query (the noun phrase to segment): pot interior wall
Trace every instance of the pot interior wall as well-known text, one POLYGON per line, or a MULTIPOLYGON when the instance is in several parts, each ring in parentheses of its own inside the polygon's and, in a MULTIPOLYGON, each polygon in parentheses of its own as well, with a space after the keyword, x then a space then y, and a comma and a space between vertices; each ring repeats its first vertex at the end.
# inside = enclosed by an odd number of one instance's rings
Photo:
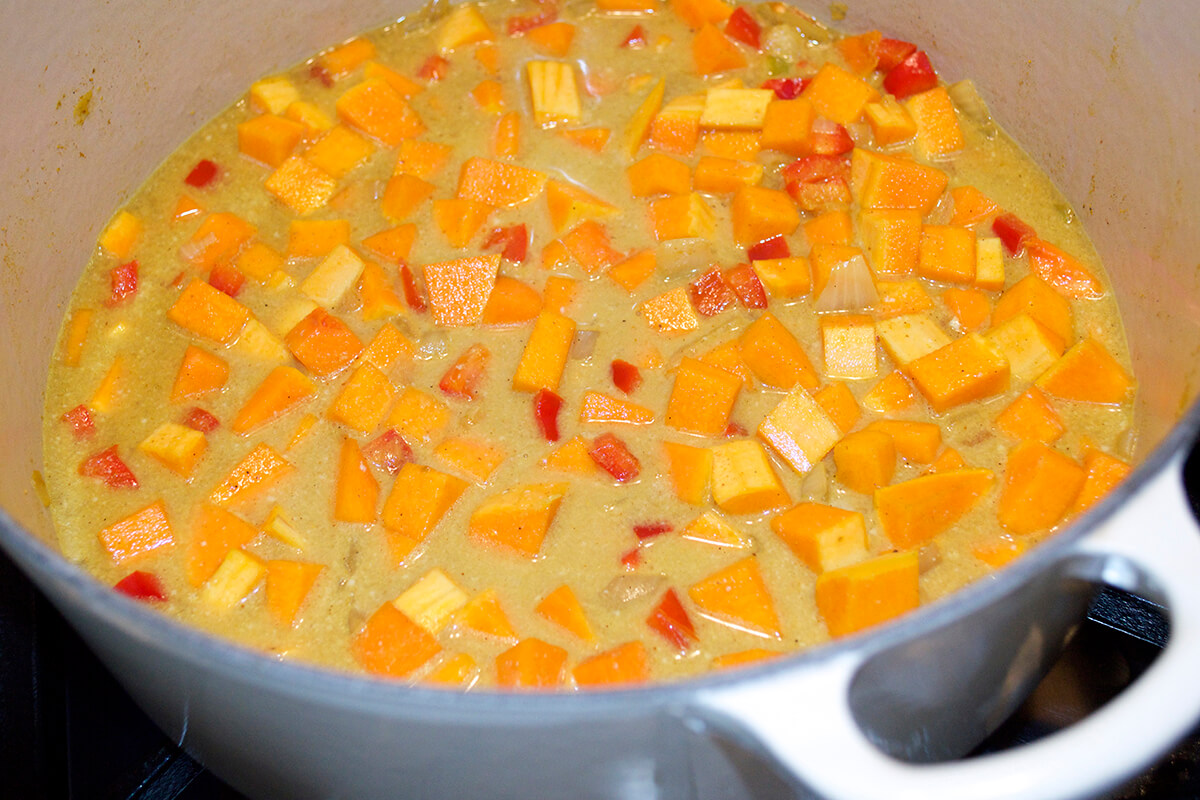
MULTIPOLYGON (((41 384, 70 290, 107 216, 189 132, 242 92, 251 79, 296 61, 317 49, 412 9, 411 1, 385 5, 371 0, 191 4, 166 0, 154 14, 135 0, 47 5, 20 0, 0 10, 0 67, 7 80, 0 87, 0 107, 8 109, 0 142, 0 250, 7 279, 0 284, 0 327, 9 342, 2 355, 10 386, 0 397, 0 423, 10 456, 0 463, 0 504, 24 526, 47 539, 50 530, 29 478, 40 463, 41 384)), ((1004 3, 980 12, 973 4, 887 0, 856 3, 842 24, 851 32, 875 27, 925 44, 946 80, 974 76, 1000 122, 1042 163, 1083 215, 1122 299, 1132 352, 1141 376, 1142 449, 1155 444, 1195 397, 1200 346, 1200 229, 1193 220, 1200 203, 1195 37, 1200 22, 1191 15, 1172 20, 1160 13, 1163 5, 1119 2, 1004 3)))

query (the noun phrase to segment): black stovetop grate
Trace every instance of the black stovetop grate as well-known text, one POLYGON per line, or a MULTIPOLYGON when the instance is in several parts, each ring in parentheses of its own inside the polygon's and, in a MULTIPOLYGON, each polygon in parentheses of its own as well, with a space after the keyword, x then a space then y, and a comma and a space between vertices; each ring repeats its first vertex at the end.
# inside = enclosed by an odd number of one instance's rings
MULTIPOLYGON (((0 555, 0 771, 2 798, 61 798, 65 800, 244 800, 243 796, 230 789, 168 741, 138 709, 58 615, 5 558, 0 555)), ((1021 709, 977 751, 990 752, 1037 739, 1077 720, 1115 695, 1151 663, 1166 639, 1166 625, 1156 606, 1109 589, 1098 594, 1087 619, 1060 660, 1021 709)), ((1200 728, 1156 767, 1113 796, 1118 800, 1200 797, 1200 728)))

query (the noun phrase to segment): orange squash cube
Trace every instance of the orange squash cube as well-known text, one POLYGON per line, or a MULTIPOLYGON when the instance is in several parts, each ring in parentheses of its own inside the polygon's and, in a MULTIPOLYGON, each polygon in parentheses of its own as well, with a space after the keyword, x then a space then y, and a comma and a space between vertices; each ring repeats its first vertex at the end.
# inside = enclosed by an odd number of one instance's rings
POLYGON ((668 464, 668 471, 677 496, 681 501, 694 505, 703 505, 707 503, 712 466, 712 451, 707 449, 664 440, 663 446, 668 464))
POLYGON ((163 548, 171 546, 174 542, 172 529, 167 517, 164 503, 159 500, 107 526, 98 532, 98 539, 114 564, 123 564, 163 548))
POLYGON ((1134 380, 1122 364, 1098 341, 1089 337, 1076 344, 1037 379, 1036 383, 1045 392, 1059 398, 1081 402, 1104 404, 1116 404, 1125 402, 1134 388, 1134 380))
POLYGON ((764 580, 756 558, 751 556, 741 560, 710 575, 690 587, 687 593, 700 613, 714 620, 769 638, 778 638, 783 635, 773 600, 764 580))
POLYGON ((472 513, 468 526, 468 535, 477 545, 495 547, 532 559, 539 555, 546 535, 569 486, 564 483, 523 485, 493 496, 472 513))
POLYGON ((735 241, 742 246, 750 246, 777 235, 787 236, 794 232, 800 222, 799 212, 789 195, 782 191, 756 186, 741 186, 735 193, 730 207, 735 241))
POLYGON ((877 489, 874 495, 874 503, 877 519, 884 534, 896 547, 906 549, 918 547, 951 527, 982 500, 994 483, 993 472, 983 469, 961 469, 925 475, 906 481, 877 489))
POLYGON ((335 105, 338 116, 364 133, 390 147, 396 147, 404 140, 420 136, 426 129, 420 118, 404 98, 388 82, 374 77, 350 88, 339 97, 335 105))
POLYGON ((831 636, 837 638, 868 628, 899 616, 919 606, 919 577, 918 556, 916 552, 885 554, 860 563, 824 573, 818 578, 816 590, 817 607, 831 636))
POLYGON ((384 525, 390 530, 417 542, 423 541, 434 529, 468 486, 467 481, 409 461, 402 466, 383 508, 382 517, 384 525))
POLYGON ((499 254, 490 254, 425 265, 424 272, 432 318, 437 325, 448 327, 465 327, 479 324, 495 283, 501 258, 499 254))
POLYGON ((874 377, 878 374, 875 324, 870 316, 858 314, 823 315, 819 320, 824 360, 824 373, 827 378, 838 379, 862 379, 874 377))
POLYGON ((729 424, 729 418, 742 385, 740 378, 722 369, 710 366, 694 358, 685 357, 679 365, 668 403, 665 424, 678 430, 705 436, 721 436, 729 424))
POLYGON ((941 413, 964 403, 1001 393, 1009 387, 1010 366, 1000 350, 978 333, 970 333, 937 350, 913 361, 908 366, 908 371, 914 382, 934 410, 941 413))
POLYGON ((864 516, 860 513, 822 504, 806 502, 797 505, 787 511, 772 518, 770 524, 771 528, 802 562, 818 574, 864 560, 869 556, 867 534, 864 516))
POLYGON ((728 513, 757 513, 790 504, 790 497, 775 472, 765 451, 759 443, 749 438, 727 442, 712 448, 713 460, 711 480, 711 488, 713 499, 717 506, 728 513))
POLYGON ((1086 478, 1086 471, 1071 458, 1039 442, 1024 441, 1017 444, 1009 453, 1004 474, 1004 483, 998 505, 997 516, 1004 527, 1015 534, 1026 535, 1049 529, 1059 522, 1071 507, 1083 488, 1086 478))
POLYGON ((850 73, 831 62, 826 62, 802 93, 801 97, 809 101, 818 115, 840 124, 845 125, 856 121, 862 116, 865 106, 879 98, 879 92, 864 80, 850 73))
POLYGON ((278 167, 289 157, 305 135, 305 127, 297 122, 268 113, 238 124, 237 131, 239 150, 246 155, 271 167, 278 167))
POLYGON ((967 228, 945 225, 927 225, 922 229, 916 273, 928 279, 948 283, 969 284, 975 281, 976 259, 976 241, 974 233, 967 228))
POLYGON ((850 490, 870 495, 876 489, 891 483, 896 464, 896 445, 892 438, 882 431, 866 429, 848 434, 835 445, 832 452, 838 480, 850 490))
POLYGON ((646 197, 660 194, 675 195, 687 194, 691 189, 691 173, 686 163, 661 153, 653 153, 629 166, 626 170, 631 189, 631 194, 636 197, 646 197))
POLYGON ((815 369, 795 336, 770 312, 765 312, 744 330, 738 340, 738 346, 742 359, 758 379, 770 386, 787 390, 798 384, 807 389, 815 389, 819 383, 815 369))
POLYGON ((574 321, 554 311, 544 310, 538 316, 513 377, 512 388, 517 391, 536 392, 542 389, 556 390, 565 367, 576 329, 574 321))

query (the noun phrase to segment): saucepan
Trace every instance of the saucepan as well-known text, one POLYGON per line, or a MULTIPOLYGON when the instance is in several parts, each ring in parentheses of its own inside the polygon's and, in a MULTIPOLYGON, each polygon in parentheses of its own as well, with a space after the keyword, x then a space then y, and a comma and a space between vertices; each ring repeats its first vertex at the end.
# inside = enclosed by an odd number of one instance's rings
POLYGON ((929 798, 1086 797, 1104 791, 1149 765, 1200 719, 1200 538, 1180 480, 1200 424, 1195 398, 1200 381, 1200 54, 1200 18, 1184 0, 1058 0, 981 4, 930 0, 864 0, 851 6, 842 25, 922 42, 947 79, 973 75, 998 119, 1030 150, 1078 208, 1113 276, 1139 377, 1140 467, 1121 489, 1043 547, 1009 568, 895 624, 769 664, 678 684, 566 695, 455 693, 408 687, 281 662, 185 628, 103 587, 57 554, 49 521, 30 480, 40 465, 40 388, 67 297, 108 213, 195 127, 233 99, 253 80, 359 31, 416 10, 412 0, 259 0, 253 3, 110 0, 81 3, 16 1, 0 9, 0 256, 1 371, 0 427, 8 456, 0 463, 0 544, 43 590, 162 729, 229 783, 252 797, 743 798, 815 793, 835 797, 929 798), (1170 618, 1170 642, 1146 674, 1108 705, 1060 734, 995 756, 962 758, 1013 709, 1055 657, 1099 583, 1134 591, 1163 604, 1170 618))

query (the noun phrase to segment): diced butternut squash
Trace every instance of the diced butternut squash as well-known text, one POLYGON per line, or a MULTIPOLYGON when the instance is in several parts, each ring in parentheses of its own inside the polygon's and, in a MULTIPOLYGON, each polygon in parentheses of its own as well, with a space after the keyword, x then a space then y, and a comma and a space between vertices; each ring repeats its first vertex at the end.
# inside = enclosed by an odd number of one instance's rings
POLYGON ((493 289, 500 264, 500 255, 493 254, 466 258, 426 265, 424 269, 425 282, 429 295, 429 303, 434 322, 440 326, 459 327, 477 325, 482 320, 483 312, 493 289))
POLYGON ((549 55, 561 58, 566 56, 574 39, 575 26, 565 22, 554 22, 533 28, 526 33, 526 38, 542 51, 549 55))
POLYGON ((228 552, 218 568, 201 589, 200 598, 205 604, 222 611, 230 610, 239 604, 255 589, 265 573, 265 565, 258 559, 237 548, 228 552))
POLYGON ((1059 398, 1081 402, 1104 404, 1116 404, 1125 402, 1135 387, 1133 378, 1121 363, 1097 340, 1089 337, 1076 344, 1037 379, 1037 384, 1044 392, 1059 398))
POLYGON ((441 23, 435 39, 438 53, 447 54, 463 46, 492 40, 493 36, 490 28, 477 7, 473 4, 463 4, 454 7, 441 23))
POLYGON ((721 436, 729 424, 729 418, 742 385, 740 378, 722 369, 710 366, 694 358, 684 358, 678 367, 668 403, 665 424, 681 431, 707 436, 721 436))
POLYGON ((186 578, 193 587, 202 586, 213 576, 230 552, 246 545, 258 535, 258 529, 228 511, 210 504, 201 504, 197 511, 192 527, 186 562, 186 578))
POLYGON ((348 220, 334 219, 336 220, 294 220, 289 224, 287 252, 288 257, 303 258, 325 257, 337 246, 349 244, 352 229, 348 220))
POLYGON ((831 636, 837 638, 874 626, 897 617, 919 606, 918 577, 919 573, 917 552, 905 552, 884 555, 822 574, 817 580, 816 597, 818 609, 831 636))
POLYGON ((100 414, 110 414, 118 407, 121 398, 124 393, 124 386, 128 370, 126 361, 124 356, 118 355, 113 358, 109 368, 99 383, 91 398, 87 404, 90 409, 100 414))
POLYGON ((727 522, 715 512, 709 510, 688 524, 680 533, 681 537, 688 540, 715 546, 737 549, 750 548, 751 540, 727 522))
POLYGON ((298 156, 291 156, 284 161, 267 179, 264 183, 265 188, 291 210, 300 215, 307 215, 325 206, 333 196, 337 188, 337 179, 298 156))
POLYGON ((1023 441, 1010 450, 1004 473, 1004 483, 997 510, 997 515, 1002 525, 1014 534, 1026 535, 1049 529, 1059 522, 1071 507, 1083 488, 1087 474, 1082 466, 1067 456, 1039 442, 1023 441))
POLYGON ((229 378, 229 366, 225 360, 199 347, 190 344, 185 351, 173 384, 170 398, 171 402, 175 403, 221 389, 229 378))
POLYGON ((750 246, 776 235, 790 235, 798 227, 800 220, 799 213, 789 194, 778 190, 755 186, 741 186, 735 193, 730 207, 735 241, 742 246, 750 246))
POLYGON ((1040 239, 1034 238, 1025 245, 1031 271, 1065 297, 1073 299, 1098 299, 1104 295, 1105 289, 1098 277, 1080 260, 1057 247, 1040 239))
POLYGON ((575 279, 559 275, 551 275, 547 279, 543 288, 542 305, 544 309, 564 314, 578 293, 579 287, 578 283, 575 279))
POLYGON ((363 349, 362 342, 345 323, 322 308, 317 308, 293 327, 285 337, 285 343, 296 359, 312 373, 320 377, 329 377, 339 372, 351 363, 363 349))
POLYGON ((174 538, 164 503, 158 500, 107 526, 98 532, 98 539, 114 564, 124 564, 174 544, 174 538))
POLYGON ((691 171, 685 163, 662 153, 653 153, 629 166, 626 170, 631 189, 631 194, 635 197, 645 197, 662 194, 673 195, 681 195, 689 193, 691 189, 691 171))
POLYGON ((976 241, 974 233, 970 229, 949 225, 925 225, 921 234, 917 271, 919 275, 931 280, 949 283, 969 284, 974 282, 976 265, 976 241))
POLYGON ((1061 340, 1023 311, 989 330, 985 337, 1008 359, 1013 376, 1022 381, 1032 381, 1037 379, 1057 362, 1063 351, 1061 340))
POLYGON ((922 228, 921 213, 915 210, 897 209, 864 210, 859 217, 859 230, 869 262, 877 275, 888 277, 904 277, 913 273, 918 265, 922 228))
POLYGON ((68 367, 77 367, 80 362, 84 346, 87 340, 90 326, 95 312, 91 309, 84 308, 71 312, 64 327, 63 343, 61 349, 61 362, 68 367))
POLYGON ((272 560, 265 563, 265 582, 267 607, 274 619, 282 626, 293 627, 298 621, 297 616, 301 607, 324 568, 321 564, 309 563, 285 560, 272 560))
POLYGON ((383 372, 370 362, 363 362, 354 371, 331 405, 328 413, 331 418, 365 434, 373 433, 386 416, 395 394, 391 383, 383 372))
POLYGON ((391 678, 404 678, 437 656, 442 649, 436 638, 409 618, 391 603, 384 603, 367 621, 363 628, 354 637, 351 644, 351 650, 357 662, 369 673, 391 678))
POLYGON ((384 524, 388 529, 418 542, 423 541, 436 526, 467 487, 467 481, 409 461, 402 466, 383 508, 382 517, 384 524))
POLYGON ((451 621, 452 616, 468 602, 468 595, 438 567, 430 570, 415 583, 393 600, 393 605, 410 619, 434 636, 451 621))
POLYGON ((1083 458, 1083 463, 1086 473, 1083 486, 1072 505, 1067 512, 1072 515, 1085 511, 1108 495, 1132 470, 1132 465, 1100 450, 1089 450, 1083 458))
POLYGON ((579 222, 607 217, 619 213, 618 208, 584 189, 555 180, 549 180, 546 184, 545 194, 552 224, 557 233, 569 226, 579 222))
POLYGON ((377 519, 378 498, 380 489, 378 481, 374 478, 358 444, 353 438, 345 437, 342 443, 339 457, 333 508, 333 517, 336 521, 360 524, 373 524, 377 519))
POLYGON ((260 443, 237 464, 213 491, 210 497, 211 502, 223 506, 236 506, 249 500, 273 486, 280 480, 294 470, 293 466, 268 444, 260 443))
POLYGON ((852 154, 851 176, 853 193, 863 209, 915 209, 925 216, 931 211, 947 187, 948 177, 943 171, 899 156, 890 156, 856 148, 852 154))
POLYGON ((376 48, 370 40, 360 37, 355 37, 322 53, 316 60, 316 64, 331 78, 336 79, 344 77, 348 75, 376 54, 376 48))
POLYGON ((892 438, 881 431, 868 429, 848 434, 835 445, 832 452, 838 481, 851 490, 869 495, 876 489, 890 484, 896 467, 896 445, 892 438))
POLYGON ((450 421, 451 413, 449 407, 441 400, 427 393, 412 387, 407 387, 401 392, 387 420, 388 426, 396 428, 404 437, 419 441, 426 441, 441 431, 450 421))
POLYGON ((713 499, 717 506, 726 512, 739 514, 756 513, 788 505, 791 499, 772 466, 766 452, 758 442, 750 439, 730 441, 712 448, 713 459, 711 481, 711 488, 713 499))
POLYGON ((530 689, 542 689, 553 688, 561 685, 568 654, 566 650, 534 638, 526 638, 497 656, 495 660, 497 685, 503 688, 530 689))
POLYGON ((875 323, 870 316, 857 314, 823 315, 820 320, 820 327, 825 377, 835 379, 862 379, 875 377, 878 373, 875 323))
POLYGON ((373 78, 351 87, 337 99, 335 106, 339 117, 364 133, 390 147, 397 147, 403 140, 418 137, 425 131, 425 127, 418 115, 403 97, 387 82, 379 78, 373 78))
POLYGON ((804 156, 812 153, 812 129, 816 114, 812 104, 805 98, 800 97, 792 99, 772 99, 765 110, 762 126, 762 147, 795 156, 804 156))
POLYGON ((820 244, 831 244, 847 246, 854 236, 854 227, 849 213, 844 210, 838 209, 824 212, 807 221, 803 225, 804 234, 810 246, 820 244))
POLYGON ((649 658, 645 645, 640 641, 631 641, 591 657, 578 664, 572 671, 576 685, 583 690, 592 687, 602 688, 607 686, 638 684, 648 682, 650 675, 649 658))
POLYGON ((358 285, 358 293, 361 304, 361 314, 365 320, 372 321, 394 317, 403 313, 405 307, 404 303, 381 267, 373 262, 365 262, 358 285))
POLYGON ((913 139, 917 132, 917 125, 907 109, 893 95, 885 95, 877 102, 871 102, 864 106, 863 112, 872 130, 876 143, 884 147, 913 139))
POLYGON ((534 392, 544 389, 552 391, 556 390, 566 364, 576 327, 574 321, 554 311, 547 310, 541 312, 538 316, 513 378, 512 386, 515 391, 534 392))
POLYGON ((542 463, 546 467, 580 475, 597 475, 598 466, 588 453, 592 445, 590 441, 581 435, 573 437, 549 453, 542 463))
POLYGON ((303 155, 308 162, 335 178, 341 178, 368 158, 374 151, 374 145, 368 140, 343 125, 336 125, 310 146, 303 155))
POLYGON ((1059 352, 1074 342, 1074 328, 1073 315, 1069 301, 1060 295, 1050 286, 1035 275, 1028 275, 1006 290, 996 303, 992 315, 992 326, 999 326, 1021 313, 1025 313, 1057 338, 1059 352))
POLYGON ((808 293, 811 286, 810 264, 807 258, 797 256, 788 258, 756 260, 752 262, 752 267, 761 282, 773 298, 792 299, 803 296, 808 293))
POLYGON ((1008 362, 998 348, 979 334, 971 333, 909 363, 908 370, 915 384, 935 411, 942 413, 961 404, 991 396, 1006 390, 1009 384, 1010 370, 1008 362))
POLYGON ((692 42, 692 53, 696 71, 705 76, 746 67, 747 61, 733 42, 716 27, 706 23, 694 36, 692 42))
POLYGON ((712 471, 712 450, 669 441, 665 441, 663 445, 668 464, 669 474, 677 496, 680 500, 693 505, 706 505, 709 495, 709 483, 712 471))
POLYGON ((482 634, 507 639, 518 639, 517 633, 500 605, 499 593, 494 589, 489 589, 473 597, 454 614, 455 621, 460 625, 482 634))
POLYGON ((762 165, 752 162, 713 156, 702 156, 695 168, 694 185, 698 191, 713 194, 726 194, 733 193, 744 186, 755 186, 761 182, 764 172, 762 165))
POLYGON ((654 330, 665 335, 678 335, 699 328, 699 319, 690 302, 686 288, 679 286, 647 300, 638 306, 639 313, 654 330))
POLYGON ((942 429, 937 423, 914 420, 888 419, 873 420, 865 430, 881 432, 889 436, 895 445, 897 454, 909 462, 924 464, 930 463, 936 458, 941 446, 942 438, 942 429))
POLYGON ((393 325, 384 324, 363 350, 361 354, 361 361, 373 364, 386 375, 411 364, 415 354, 415 345, 393 325))
POLYGON ((536 613, 551 622, 585 642, 595 642, 596 638, 585 612, 575 593, 568 584, 564 584, 551 592, 538 602, 534 609, 536 613))
POLYGON ((402 173, 391 177, 386 183, 380 206, 385 216, 394 221, 402 221, 414 215, 422 205, 434 192, 434 185, 412 175, 402 173))
POLYGON ((779 638, 782 633, 774 602, 763 578, 756 557, 750 556, 712 574, 690 587, 687 592, 699 612, 708 617, 748 632, 771 638, 779 638))
POLYGON ((305 135, 305 129, 303 125, 288 119, 267 113, 238 124, 237 129, 239 150, 244 154, 271 167, 279 167, 289 156, 305 135))
POLYGON ((595 275, 618 263, 623 259, 623 255, 611 247, 608 231, 602 224, 595 220, 585 220, 577 225, 560 239, 571 256, 590 275, 595 275))
POLYGON ((824 410, 832 422, 844 433, 848 433, 857 423, 861 416, 861 410, 854 396, 845 383, 837 382, 832 382, 813 394, 813 398, 824 410))
POLYGON ((356 285, 364 267, 364 263, 352 249, 340 244, 335 246, 316 268, 300 283, 300 291, 326 309, 337 305, 346 292, 356 285))
POLYGON ((250 310, 228 295, 200 280, 192 280, 167 312, 167 317, 185 330, 223 345, 228 345, 236 338, 250 317, 250 310))
POLYGON ((826 62, 803 91, 802 97, 810 102, 818 115, 842 125, 854 122, 860 118, 866 105, 878 99, 880 93, 868 83, 831 62, 826 62))
POLYGON ((590 423, 624 423, 638 425, 651 424, 654 419, 654 413, 649 409, 629 401, 599 392, 589 391, 584 396, 580 405, 579 421, 590 423))
POLYGON ((480 439, 463 437, 451 437, 442 441, 434 450, 434 454, 443 461, 471 478, 478 484, 486 484, 492 474, 508 456, 501 446, 480 439))
POLYGON ((141 234, 143 227, 141 220, 127 210, 122 210, 115 215, 99 238, 98 242, 101 247, 116 258, 123 260, 129 258, 141 234))
POLYGON ((762 128, 768 104, 772 102, 775 93, 769 89, 756 89, 713 87, 706 92, 700 123, 703 127, 721 129, 757 129, 762 128))
POLYGON ((897 547, 904 549, 918 547, 951 527, 980 502, 990 490, 994 482, 993 472, 983 469, 961 469, 930 474, 878 489, 874 496, 875 510, 879 524, 885 536, 897 547))
POLYGON ((917 129, 916 137, 918 143, 928 157, 939 158, 947 156, 962 150, 966 144, 958 122, 956 110, 945 86, 938 86, 932 89, 910 96, 905 100, 904 105, 914 121, 917 129))
POLYGON ((565 123, 574 123, 581 120, 582 112, 578 94, 574 64, 564 62, 533 60, 526 63, 526 74, 535 124, 545 127, 565 123))
POLYGON ((622 140, 622 149, 631 160, 636 154, 647 137, 653 121, 658 113, 663 100, 665 89, 665 83, 664 79, 659 79, 636 109, 626 125, 622 140))
POLYGON ((987 237, 977 241, 976 248, 976 261, 974 285, 982 290, 991 291, 1002 291, 1007 280, 1002 244, 998 237, 987 237))
POLYGON ((807 474, 818 463, 822 460, 842 437, 842 432, 816 400, 800 385, 789 392, 763 420, 757 430, 758 437, 768 444, 780 457, 801 475, 807 474))
POLYGON ((951 197, 953 201, 954 211, 950 221, 951 225, 969 226, 977 224, 1000 210, 998 205, 976 187, 968 185, 954 187, 951 191, 951 197))
POLYGON ((475 236, 488 220, 493 210, 492 206, 468 198, 456 197, 455 198, 435 199, 432 204, 432 213, 435 224, 452 247, 462 249, 467 247, 475 236))
POLYGON ((197 463, 206 450, 207 442, 204 434, 190 427, 176 423, 167 422, 161 425, 139 444, 139 450, 149 455, 173 472, 185 478, 190 477, 197 463))
POLYGON ((523 282, 503 275, 499 275, 482 314, 481 322, 486 325, 507 326, 522 324, 535 318, 542 309, 542 298, 534 288, 523 282))
POLYGON ((499 548, 533 560, 539 555, 545 538, 568 487, 565 483, 523 485, 491 497, 472 513, 468 526, 468 536, 478 545, 499 548))
POLYGON ((822 504, 807 502, 797 505, 785 512, 772 518, 770 524, 772 529, 802 562, 819 574, 864 560, 869 556, 865 519, 861 513, 822 504))
POLYGON ((1003 410, 994 420, 994 428, 1002 434, 1018 441, 1032 440, 1049 445, 1061 437, 1066 430, 1061 418, 1044 394, 1035 387, 1031 386, 1003 410))
POLYGON ((758 379, 767 385, 786 390, 798 384, 807 389, 815 389, 819 383, 815 369, 795 336, 771 312, 765 312, 745 329, 737 341, 742 359, 758 379))
POLYGON ((685 156, 693 154, 700 137, 700 116, 703 110, 704 99, 703 95, 688 95, 674 99, 654 115, 650 123, 648 136, 650 145, 659 150, 685 156))
POLYGON ((691 192, 683 194, 666 196, 652 200, 647 208, 650 227, 657 241, 666 241, 685 238, 713 239, 715 235, 715 215, 711 208, 698 192, 691 192))

